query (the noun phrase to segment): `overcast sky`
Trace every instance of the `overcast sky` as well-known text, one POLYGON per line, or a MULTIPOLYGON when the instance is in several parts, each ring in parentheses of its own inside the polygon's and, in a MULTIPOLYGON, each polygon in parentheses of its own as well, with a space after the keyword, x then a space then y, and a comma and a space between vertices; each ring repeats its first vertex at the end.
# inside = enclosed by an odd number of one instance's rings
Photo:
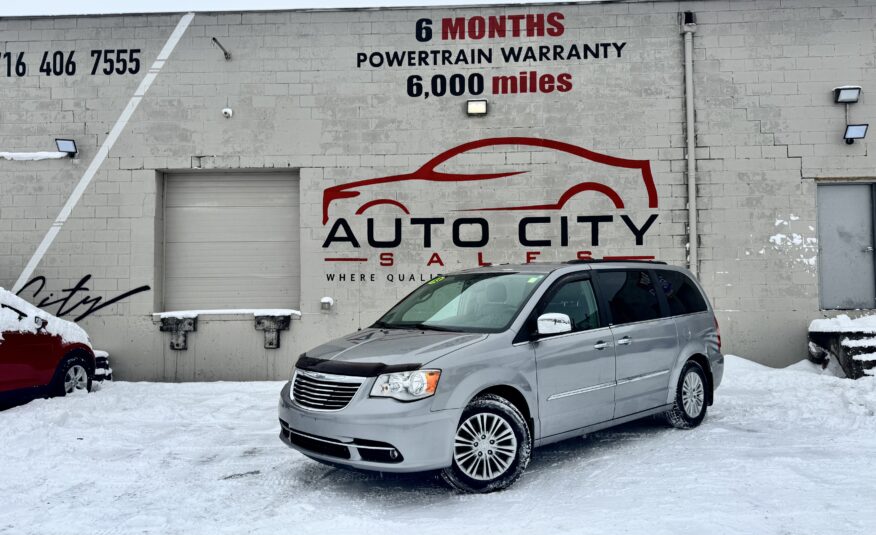
POLYGON ((47 15, 110 13, 169 12, 188 11, 214 11, 276 9, 398 6, 414 6, 484 4, 533 3, 520 0, 127 0, 121 1, 99 0, 0 0, 0 16, 47 15))

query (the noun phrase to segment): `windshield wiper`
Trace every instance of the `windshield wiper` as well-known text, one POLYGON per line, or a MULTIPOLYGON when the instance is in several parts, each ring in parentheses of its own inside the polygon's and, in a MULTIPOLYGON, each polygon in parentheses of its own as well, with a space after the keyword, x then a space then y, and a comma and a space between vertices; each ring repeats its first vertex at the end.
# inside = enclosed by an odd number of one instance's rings
POLYGON ((443 327, 431 325, 424 323, 419 323, 413 326, 414 327, 419 329, 428 330, 438 331, 445 332, 459 332, 454 329, 443 327))
POLYGON ((391 324, 381 321, 377 321, 370 327, 379 329, 390 330, 414 330, 420 328, 418 324, 391 324))
POLYGON ((400 330, 428 330, 444 332, 461 332, 456 329, 454 329, 422 323, 398 324, 389 324, 382 321, 378 321, 371 325, 372 328, 400 330))

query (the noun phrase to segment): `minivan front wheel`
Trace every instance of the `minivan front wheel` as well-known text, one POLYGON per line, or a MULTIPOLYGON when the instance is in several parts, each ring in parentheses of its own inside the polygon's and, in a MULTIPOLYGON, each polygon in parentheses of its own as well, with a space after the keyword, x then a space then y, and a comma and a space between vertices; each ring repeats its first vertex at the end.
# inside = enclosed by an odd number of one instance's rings
POLYGON ((674 428, 688 429, 698 426, 704 420, 707 409, 706 389, 708 385, 705 373, 701 365, 691 359, 685 365, 680 374, 673 408, 665 413, 666 419, 674 428))
POLYGON ((464 492, 485 493, 507 488, 521 476, 529 462, 531 451, 531 434, 523 416, 513 404, 500 396, 485 394, 474 399, 464 410, 454 437, 452 465, 442 471, 442 478, 451 486, 464 492))

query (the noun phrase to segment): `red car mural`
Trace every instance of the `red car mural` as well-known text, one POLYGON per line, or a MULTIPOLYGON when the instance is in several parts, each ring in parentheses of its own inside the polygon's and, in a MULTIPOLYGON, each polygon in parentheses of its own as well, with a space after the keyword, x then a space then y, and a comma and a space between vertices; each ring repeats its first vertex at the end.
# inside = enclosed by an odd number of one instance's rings
POLYGON ((95 370, 95 356, 87 334, 74 323, 58 318, 39 309, 8 291, 0 288, 0 401, 28 395, 63 395, 76 391, 90 391, 95 370))
MULTIPOLYGON (((489 147, 514 145, 546 148, 581 157, 590 161, 620 168, 639 170, 650 208, 658 208, 658 199, 649 161, 625 159, 597 153, 568 143, 547 139, 527 137, 502 137, 484 139, 465 143, 439 154, 411 173, 355 181, 326 188, 323 195, 322 220, 323 226, 329 221, 329 209, 334 201, 361 196, 361 189, 374 185, 410 181, 449 182, 483 181, 499 179, 525 173, 528 171, 471 174, 447 173, 435 170, 438 166, 456 156, 466 152, 489 147)), ((573 196, 586 191, 595 191, 609 198, 617 209, 624 209, 624 203, 617 191, 608 185, 593 181, 583 181, 572 185, 557 199, 552 202, 511 206, 488 206, 460 211, 509 211, 532 210, 560 210, 573 196)), ((410 215, 410 209, 396 199, 382 198, 363 203, 355 213, 359 216, 372 207, 380 205, 390 205, 398 207, 404 213, 410 215)))

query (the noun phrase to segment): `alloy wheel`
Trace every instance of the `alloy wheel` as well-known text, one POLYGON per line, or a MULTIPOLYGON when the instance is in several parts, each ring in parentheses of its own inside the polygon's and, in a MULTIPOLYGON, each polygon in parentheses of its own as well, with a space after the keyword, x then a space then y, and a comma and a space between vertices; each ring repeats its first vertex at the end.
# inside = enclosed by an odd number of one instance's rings
POLYGON ((682 386, 682 403, 685 413, 691 418, 695 418, 699 416, 702 410, 704 403, 704 384, 699 374, 693 371, 689 371, 685 377, 682 386))
POLYGON ((471 416, 459 426, 454 441, 454 458, 458 467, 466 476, 479 481, 491 480, 499 477, 511 467, 517 453, 517 439, 511 425, 501 416, 491 413, 479 413, 471 416))
POLYGON ((76 364, 68 369, 65 375, 64 384, 65 393, 69 394, 76 390, 87 390, 88 386, 88 377, 87 372, 83 366, 76 364))

